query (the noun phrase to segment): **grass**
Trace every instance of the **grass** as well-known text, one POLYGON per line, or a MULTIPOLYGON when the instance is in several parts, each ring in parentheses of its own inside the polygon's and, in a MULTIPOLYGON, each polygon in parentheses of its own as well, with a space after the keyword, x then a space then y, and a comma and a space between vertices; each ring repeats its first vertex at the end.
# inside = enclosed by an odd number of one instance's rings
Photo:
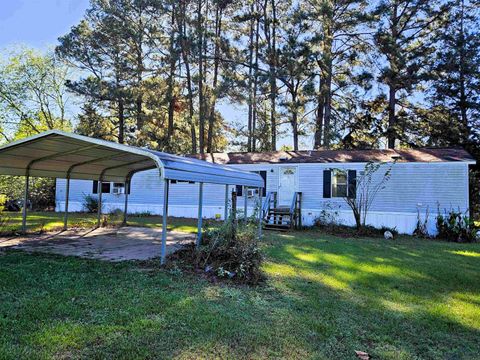
MULTIPOLYGON (((50 231, 59 230, 63 228, 64 220, 62 213, 48 212, 29 212, 27 215, 27 232, 50 231)), ((69 227, 94 227, 97 223, 97 214, 81 213, 70 213, 68 219, 69 227)), ((151 227, 161 227, 162 221, 162 216, 151 216, 129 215, 128 220, 128 224, 132 226, 151 227)), ((193 233, 197 231, 197 224, 195 220, 190 219, 176 218, 174 222, 170 221, 167 227, 170 230, 174 230, 193 233)), ((8 232, 15 232, 21 230, 22 216, 21 212, 3 212, 7 220, 6 226, 1 231, 8 232)), ((117 225, 121 223, 123 219, 122 215, 118 215, 106 214, 108 224, 117 225)))
POLYGON ((374 359, 475 359, 480 355, 480 244, 460 244, 421 240, 406 237, 391 241, 380 239, 344 239, 312 230, 281 234, 268 233, 262 244, 268 260, 263 267, 268 279, 265 284, 257 288, 212 284, 195 276, 160 269, 153 263, 110 263, 66 257, 9 251, 0 256, 0 359, 72 358, 246 358, 284 358, 355 359, 355 350, 367 351, 374 359))

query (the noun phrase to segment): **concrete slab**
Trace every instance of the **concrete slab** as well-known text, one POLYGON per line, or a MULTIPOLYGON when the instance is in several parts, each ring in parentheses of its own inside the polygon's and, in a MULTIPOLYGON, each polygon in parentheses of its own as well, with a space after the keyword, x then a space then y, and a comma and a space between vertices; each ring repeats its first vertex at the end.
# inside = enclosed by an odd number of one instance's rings
MULTIPOLYGON (((71 230, 60 232, 18 237, 0 238, 0 248, 12 248, 32 252, 42 252, 110 261, 141 260, 145 260, 160 256, 162 228, 123 227, 121 228, 103 228, 84 230, 71 230)), ((167 238, 167 255, 173 253, 184 245, 194 241, 196 235, 169 230, 167 238)))

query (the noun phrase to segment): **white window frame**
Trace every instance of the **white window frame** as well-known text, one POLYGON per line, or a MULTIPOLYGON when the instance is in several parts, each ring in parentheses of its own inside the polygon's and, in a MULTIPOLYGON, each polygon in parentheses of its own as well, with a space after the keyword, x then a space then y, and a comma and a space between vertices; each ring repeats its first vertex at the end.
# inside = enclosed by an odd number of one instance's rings
POLYGON ((113 182, 111 184, 111 189, 110 193, 112 194, 117 195, 125 194, 125 183, 113 182), (119 191, 115 191, 115 189, 119 189, 119 191), (118 186, 120 184, 123 186, 118 186))
MULTIPOLYGON (((344 169, 332 169, 331 172, 331 190, 330 188, 331 194, 331 198, 341 198, 348 197, 349 195, 349 188, 348 184, 349 184, 348 174, 348 170, 344 169), (336 173, 341 172, 345 174, 345 180, 346 178, 345 186, 346 192, 345 196, 342 196, 334 195, 334 178, 336 178, 336 173)), ((335 186, 338 186, 337 182, 335 180, 335 186)))

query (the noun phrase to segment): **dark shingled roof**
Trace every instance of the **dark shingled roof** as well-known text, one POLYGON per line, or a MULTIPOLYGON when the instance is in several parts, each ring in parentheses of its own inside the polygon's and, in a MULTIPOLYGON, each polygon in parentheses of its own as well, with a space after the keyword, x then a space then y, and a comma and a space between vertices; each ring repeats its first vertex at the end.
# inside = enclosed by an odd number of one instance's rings
POLYGON ((282 151, 255 153, 251 152, 217 153, 199 155, 187 155, 191 157, 219 164, 247 164, 268 163, 272 164, 281 163, 333 163, 366 162, 370 161, 377 162, 389 162, 395 159, 399 162, 444 162, 475 161, 473 157, 463 149, 455 148, 420 148, 418 149, 394 149, 350 150, 329 150, 307 151, 282 151))

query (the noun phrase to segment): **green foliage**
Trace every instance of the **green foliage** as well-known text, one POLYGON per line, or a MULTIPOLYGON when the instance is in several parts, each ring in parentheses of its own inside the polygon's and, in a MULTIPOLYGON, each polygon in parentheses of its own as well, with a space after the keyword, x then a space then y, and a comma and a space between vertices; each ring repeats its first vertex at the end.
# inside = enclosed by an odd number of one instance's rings
MULTIPOLYGON (((28 204, 31 209, 38 210, 43 210, 55 207, 55 180, 50 178, 40 178, 34 177, 30 179, 28 204)), ((18 201, 23 201, 25 182, 25 177, 9 176, 0 176, 0 194, 6 195, 7 200, 18 201)))
POLYGON ((449 241, 460 242, 473 242, 477 241, 477 233, 480 229, 475 224, 474 220, 470 217, 459 211, 450 210, 448 213, 446 211, 443 215, 439 213, 437 217, 437 223, 438 237, 449 241))
POLYGON ((221 277, 229 277, 243 283, 254 285, 259 283, 263 278, 261 267, 263 260, 263 256, 258 244, 258 229, 254 222, 240 223, 237 224, 231 219, 219 227, 205 227, 202 244, 196 253, 196 266, 202 269, 206 269, 221 277))
POLYGON ((428 229, 429 213, 429 209, 428 206, 425 212, 425 215, 422 220, 422 217, 420 213, 420 210, 417 210, 417 221, 415 229, 413 233, 413 235, 414 235, 421 238, 429 238, 430 236, 428 229))
POLYGON ((42 54, 27 48, 16 48, 11 50, 0 64, 0 135, 7 141, 23 138, 47 130, 54 129, 71 130, 71 124, 68 118, 69 106, 68 96, 66 94, 65 82, 69 74, 69 68, 51 53, 42 54))
POLYGON ((4 206, 7 200, 7 196, 3 194, 0 194, 0 215, 5 209, 5 207, 4 206))
POLYGON ((89 194, 87 195, 84 194, 83 199, 83 208, 89 213, 94 213, 98 212, 99 206, 99 201, 97 197, 89 194))

